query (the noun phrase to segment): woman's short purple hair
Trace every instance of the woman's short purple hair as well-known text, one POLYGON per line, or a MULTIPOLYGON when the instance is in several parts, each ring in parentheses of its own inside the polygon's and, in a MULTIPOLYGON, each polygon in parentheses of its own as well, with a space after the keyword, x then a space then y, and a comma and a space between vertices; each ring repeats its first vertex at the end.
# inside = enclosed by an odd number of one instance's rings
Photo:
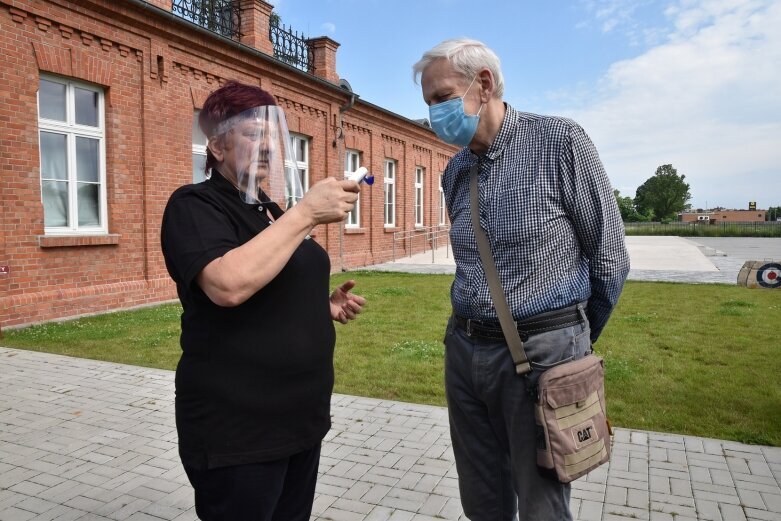
MULTIPOLYGON (((244 84, 234 80, 230 80, 209 95, 204 103, 199 115, 198 122, 201 129, 207 138, 212 137, 213 132, 221 122, 251 108, 261 106, 276 105, 276 101, 271 94, 257 86, 244 84)), ((207 147, 206 172, 219 163, 207 147)))

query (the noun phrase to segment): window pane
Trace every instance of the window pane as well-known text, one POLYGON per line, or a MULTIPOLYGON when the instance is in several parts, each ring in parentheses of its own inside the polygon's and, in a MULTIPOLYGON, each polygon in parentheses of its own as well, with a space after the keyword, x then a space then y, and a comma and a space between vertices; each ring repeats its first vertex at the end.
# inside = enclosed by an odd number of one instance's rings
POLYGON ((296 160, 299 161, 304 162, 307 160, 306 155, 306 141, 297 137, 296 142, 296 160))
POLYGON ((60 227, 67 226, 68 202, 68 186, 67 182, 53 181, 42 181, 42 200, 44 208, 44 221, 46 227, 60 227))
POLYGON ((356 201, 356 204, 353 210, 350 212, 348 214, 347 224, 351 226, 356 226, 360 223, 358 219, 360 210, 360 205, 359 201, 356 201))
POLYGON ((39 92, 39 103, 40 117, 60 121, 66 121, 66 86, 62 84, 41 79, 40 83, 39 92))
POLYGON ((99 182, 98 155, 98 149, 99 141, 95 139, 76 137, 76 144, 77 176, 77 181, 95 182, 99 182))
POLYGON ((77 124, 98 127, 98 92, 74 87, 75 109, 75 120, 77 124))
POLYGON ((201 130, 198 124, 198 118, 200 111, 195 111, 193 120, 192 131, 192 142, 194 145, 198 145, 207 146, 207 139, 201 130))
POLYGON ((66 135, 47 132, 40 132, 41 173, 41 179, 50 179, 67 180, 67 139, 66 135))
POLYGON ((201 154, 192 154, 193 179, 193 183, 200 183, 206 179, 205 172, 206 160, 206 156, 201 154))
POLYGON ((440 179, 439 193, 438 204, 438 224, 444 224, 444 216, 445 212, 444 201, 444 196, 441 185, 441 176, 440 179))
POLYGON ((298 169, 299 176, 302 188, 305 190, 309 189, 308 188, 307 181, 307 171, 304 169, 298 169))
POLYGON ((78 183, 77 195, 78 215, 78 226, 100 226, 98 192, 99 184, 92 184, 78 183))

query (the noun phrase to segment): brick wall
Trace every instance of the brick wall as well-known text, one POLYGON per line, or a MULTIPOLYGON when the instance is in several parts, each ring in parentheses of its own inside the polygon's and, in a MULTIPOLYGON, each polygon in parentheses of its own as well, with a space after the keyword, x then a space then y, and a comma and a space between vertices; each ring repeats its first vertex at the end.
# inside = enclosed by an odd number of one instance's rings
MULTIPOLYGON (((351 94, 337 87, 336 42, 319 38, 318 78, 298 71, 267 56, 268 43, 256 35, 239 45, 175 21, 170 15, 171 1, 140 2, 40 0, 0 0, 0 100, 0 122, 5 130, 0 139, 0 199, 2 206, 0 242, 0 275, 0 327, 38 322, 169 300, 176 297, 159 249, 159 225, 169 193, 192 180, 192 117, 208 94, 229 78, 256 84, 272 93, 285 110, 291 131, 310 137, 310 184, 329 176, 342 177, 344 148, 359 149, 362 163, 377 176, 374 187, 362 187, 361 228, 345 230, 338 224, 317 227, 313 237, 328 250, 334 271, 390 260, 393 249, 393 232, 414 228, 414 167, 425 167, 426 226, 438 224, 438 175, 456 150, 438 141, 430 130, 359 100, 347 111, 351 94), (103 87, 105 94, 106 183, 109 233, 97 236, 57 237, 44 234, 39 155, 37 93, 41 73, 70 78, 103 87), (397 160, 397 227, 390 229, 383 226, 382 174, 385 158, 397 160)), ((259 0, 242 0, 242 9, 251 9, 261 37, 268 26, 269 5, 259 0)), ((397 244, 397 255, 410 254, 397 244)))

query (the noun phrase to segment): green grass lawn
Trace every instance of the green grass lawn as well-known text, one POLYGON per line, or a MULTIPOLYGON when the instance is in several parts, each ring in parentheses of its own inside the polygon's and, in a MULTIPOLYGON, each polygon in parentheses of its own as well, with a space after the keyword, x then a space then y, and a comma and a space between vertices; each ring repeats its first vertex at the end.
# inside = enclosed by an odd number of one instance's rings
MULTIPOLYGON (((628 282, 611 320, 595 348, 606 359, 608 411, 614 426, 687 434, 781 447, 781 343, 778 336, 781 323, 781 293, 777 290, 753 290, 736 286, 638 282, 628 282)), ((442 337, 449 312, 449 287, 453 276, 360 272, 332 276, 333 287, 350 278, 357 280, 356 290, 370 301, 360 319, 345 326, 337 324, 336 392, 444 406, 442 337)), ((1 345, 173 370, 178 359, 179 305, 162 306, 7 331, 1 345)))

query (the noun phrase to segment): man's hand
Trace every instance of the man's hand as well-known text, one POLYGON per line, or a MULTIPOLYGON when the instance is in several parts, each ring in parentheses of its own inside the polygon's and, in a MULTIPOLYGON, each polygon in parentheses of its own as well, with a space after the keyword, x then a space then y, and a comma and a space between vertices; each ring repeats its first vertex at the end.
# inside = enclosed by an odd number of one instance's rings
POLYGON ((366 299, 358 295, 355 295, 349 292, 355 285, 355 280, 348 280, 335 290, 330 297, 330 307, 332 319, 345 325, 349 321, 355 319, 357 315, 361 312, 363 307, 366 303, 366 299))

